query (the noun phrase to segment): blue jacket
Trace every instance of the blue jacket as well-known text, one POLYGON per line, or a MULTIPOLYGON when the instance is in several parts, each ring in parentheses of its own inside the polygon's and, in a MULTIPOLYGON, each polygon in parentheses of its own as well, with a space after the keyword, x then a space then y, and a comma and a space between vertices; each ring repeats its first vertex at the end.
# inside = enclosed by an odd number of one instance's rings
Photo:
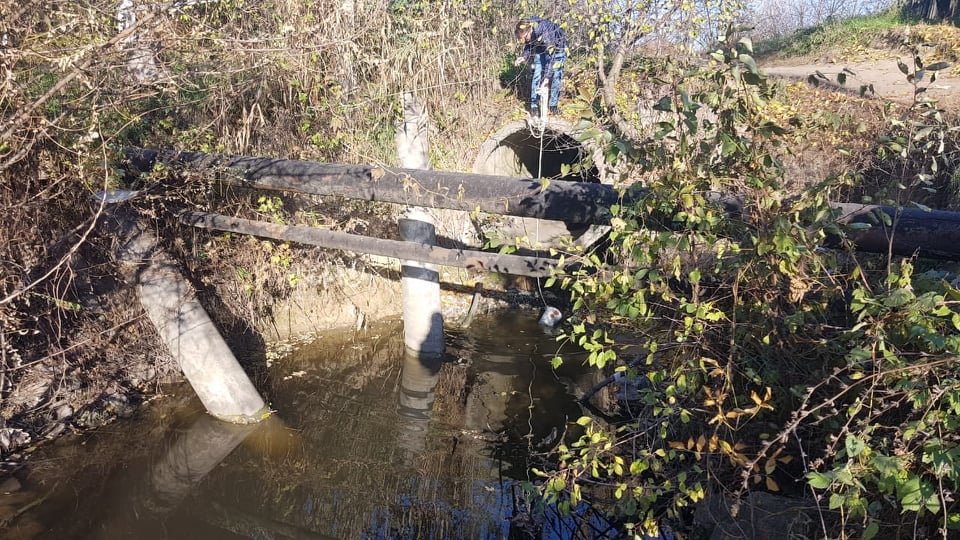
POLYGON ((548 53, 553 54, 566 48, 567 44, 563 30, 555 23, 549 20, 538 17, 529 17, 526 20, 536 24, 532 33, 531 40, 524 45, 523 56, 526 60, 530 60, 533 55, 537 54, 548 53))

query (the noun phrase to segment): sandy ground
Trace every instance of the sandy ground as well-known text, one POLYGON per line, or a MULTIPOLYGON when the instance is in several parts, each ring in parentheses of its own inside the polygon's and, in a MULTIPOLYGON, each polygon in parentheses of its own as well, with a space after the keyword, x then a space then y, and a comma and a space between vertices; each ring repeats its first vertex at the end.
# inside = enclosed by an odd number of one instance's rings
MULTIPOLYGON (((914 92, 914 86, 907 81, 907 77, 899 70, 895 55, 890 54, 890 58, 847 63, 822 61, 792 65, 780 65, 762 66, 763 70, 771 76, 788 80, 806 81, 810 75, 820 72, 828 78, 830 82, 821 80, 821 87, 831 87, 859 95, 861 85, 873 85, 875 97, 906 104, 910 103, 914 92), (837 82, 837 76, 847 68, 847 83, 841 87, 837 82)), ((948 69, 939 73, 937 80, 931 85, 929 81, 929 72, 924 75, 919 86, 928 88, 923 94, 938 100, 941 107, 948 110, 960 106, 960 77, 950 74, 948 69)), ((912 68, 909 57, 903 56, 902 61, 912 68)))

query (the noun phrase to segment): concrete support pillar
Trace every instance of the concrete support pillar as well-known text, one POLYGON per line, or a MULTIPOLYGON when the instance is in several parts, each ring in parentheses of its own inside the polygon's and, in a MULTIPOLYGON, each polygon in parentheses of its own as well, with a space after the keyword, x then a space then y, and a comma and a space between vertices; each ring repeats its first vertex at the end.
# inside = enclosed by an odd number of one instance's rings
POLYGON ((221 336, 209 316, 194 296, 192 288, 175 269, 169 265, 153 261, 140 273, 137 287, 141 302, 146 312, 208 412, 216 418, 233 423, 257 423, 270 413, 263 400, 221 336))
MULTIPOLYGON (((406 260, 402 264, 402 294, 404 330, 404 341, 407 349, 417 356, 440 356, 443 351, 443 324, 440 303, 439 275, 435 265, 406 260)), ((404 92, 402 96, 403 116, 396 126, 396 143, 399 162, 402 167, 416 169, 429 169, 428 146, 428 115, 424 103, 412 92, 404 92)), ((399 222, 400 236, 402 240, 430 246, 436 245, 436 232, 434 219, 426 209, 412 206, 399 222)))
MULTIPOLYGON (((424 356, 440 356, 444 349, 443 321, 440 298, 439 274, 435 265, 406 260, 402 262, 402 312, 404 327, 404 343, 412 353, 424 356)), ((421 208, 411 208, 399 222, 400 235, 403 240, 431 246, 436 244, 435 228, 431 216, 421 208)))
POLYGON ((110 213, 109 225, 121 238, 119 256, 133 274, 140 300, 149 318, 208 412, 216 418, 233 423, 256 423, 269 415, 269 409, 229 348, 209 316, 196 298, 192 286, 184 279, 175 261, 161 249, 151 228, 131 215, 125 215, 118 209, 110 213))

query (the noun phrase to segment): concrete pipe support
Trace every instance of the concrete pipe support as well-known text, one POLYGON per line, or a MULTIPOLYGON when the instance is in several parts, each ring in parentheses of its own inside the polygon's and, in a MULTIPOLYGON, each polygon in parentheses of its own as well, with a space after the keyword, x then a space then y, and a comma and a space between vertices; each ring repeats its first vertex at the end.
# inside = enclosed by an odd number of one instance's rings
MULTIPOLYGON (((442 355, 444 348, 443 321, 440 298, 439 274, 435 265, 405 259, 402 263, 402 309, 404 340, 407 349, 417 355, 430 356, 442 355)), ((428 246, 436 245, 435 228, 431 216, 422 208, 414 207, 409 210, 404 218, 399 221, 400 236, 402 240, 428 246)))
POLYGON ((259 422, 270 414, 268 408, 204 309, 196 298, 192 286, 184 279, 172 258, 160 249, 153 231, 132 216, 123 216, 116 210, 112 214, 111 225, 123 240, 119 252, 121 260, 134 266, 138 294, 145 311, 208 412, 220 420, 242 424, 259 422))

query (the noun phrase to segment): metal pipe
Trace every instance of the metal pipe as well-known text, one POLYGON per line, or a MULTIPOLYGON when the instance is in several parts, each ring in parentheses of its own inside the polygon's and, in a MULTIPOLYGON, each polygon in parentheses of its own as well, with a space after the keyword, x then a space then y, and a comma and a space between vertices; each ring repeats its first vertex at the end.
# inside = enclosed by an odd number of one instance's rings
MULTIPOLYGON (((239 233, 323 247, 452 267, 464 268, 477 271, 493 272, 533 277, 549 277, 558 260, 552 258, 501 254, 470 250, 443 248, 439 246, 370 237, 306 226, 290 226, 200 212, 181 212, 179 216, 180 222, 201 228, 239 233)), ((577 258, 570 258, 567 263, 575 263, 577 258)))
MULTIPOLYGON (((223 181, 250 187, 442 208, 554 220, 577 224, 609 224, 611 204, 628 205, 648 197, 649 190, 638 188, 622 194, 610 185, 552 180, 545 186, 535 180, 488 175, 407 169, 389 169, 360 165, 324 164, 304 161, 215 155, 167 150, 127 149, 127 161, 140 171, 151 170, 156 163, 177 164, 193 169, 216 168, 229 169, 240 176, 226 176, 223 181)), ((830 203, 839 214, 835 221, 841 225, 862 224, 870 228, 849 227, 840 235, 830 236, 828 244, 837 245, 848 239, 859 251, 960 260, 960 212, 846 203, 830 203)), ((740 214, 743 204, 736 196, 711 192, 707 198, 722 205, 729 214, 740 214)))

